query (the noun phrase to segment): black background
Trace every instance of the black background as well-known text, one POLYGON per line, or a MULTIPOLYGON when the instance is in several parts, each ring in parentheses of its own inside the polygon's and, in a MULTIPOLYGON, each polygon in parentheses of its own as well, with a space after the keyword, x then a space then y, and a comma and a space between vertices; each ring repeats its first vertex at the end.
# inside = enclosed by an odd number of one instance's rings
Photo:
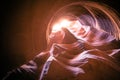
MULTIPOLYGON (((60 7, 72 2, 78 1, 82 1, 80 0, 1 0, 0 5, 0 17, 1 21, 0 31, 0 79, 9 71, 27 62, 31 59, 36 55, 46 48, 46 39, 45 34, 46 36, 45 30, 46 32, 47 25, 50 19, 54 12, 60 8, 60 7)), ((112 7, 119 12, 120 12, 119 5, 119 1, 115 0, 93 0, 96 1, 105 3, 108 5, 112 7)))

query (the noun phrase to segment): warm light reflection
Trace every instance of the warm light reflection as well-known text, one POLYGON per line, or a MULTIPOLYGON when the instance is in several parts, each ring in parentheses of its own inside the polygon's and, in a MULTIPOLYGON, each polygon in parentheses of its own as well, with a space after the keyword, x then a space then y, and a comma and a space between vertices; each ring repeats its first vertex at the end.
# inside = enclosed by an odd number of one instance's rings
POLYGON ((52 29, 52 32, 56 32, 61 30, 63 27, 66 28, 69 26, 70 26, 71 22, 71 21, 65 19, 63 20, 62 20, 54 25, 52 29))
MULTIPOLYGON (((71 21, 66 19, 63 19, 61 20, 55 24, 54 25, 52 29, 53 34, 55 32, 61 31, 62 28, 66 28, 67 29, 73 34, 74 34, 75 38, 76 36, 80 36, 79 33, 83 32, 81 31, 83 26, 86 31, 87 32, 86 28, 88 28, 83 25, 77 20, 75 20, 71 21)), ((82 35, 84 35, 83 33, 82 35)))

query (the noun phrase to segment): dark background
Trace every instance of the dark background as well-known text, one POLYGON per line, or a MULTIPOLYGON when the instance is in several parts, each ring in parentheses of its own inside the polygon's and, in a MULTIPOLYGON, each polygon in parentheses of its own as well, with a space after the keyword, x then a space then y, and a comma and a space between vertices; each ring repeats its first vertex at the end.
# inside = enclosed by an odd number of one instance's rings
MULTIPOLYGON (((82 1, 80 0, 1 0, 0 3, 0 20, 1 18, 0 27, 0 79, 9 71, 27 62, 32 59, 33 59, 34 56, 38 54, 43 50, 46 48, 46 39, 45 34, 46 36, 45 30, 46 32, 47 25, 50 19, 54 12, 60 8, 60 7, 65 5, 74 1, 82 1)), ((119 2, 116 0, 95 0, 93 1, 97 1, 105 3, 112 7, 119 12, 120 12, 119 6, 119 2)))

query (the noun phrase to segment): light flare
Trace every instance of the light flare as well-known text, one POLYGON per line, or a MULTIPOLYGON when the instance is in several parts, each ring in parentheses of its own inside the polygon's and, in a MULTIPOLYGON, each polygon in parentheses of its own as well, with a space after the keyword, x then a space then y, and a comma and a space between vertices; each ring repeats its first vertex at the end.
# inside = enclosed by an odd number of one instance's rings
POLYGON ((54 25, 52 29, 52 32, 56 32, 61 30, 63 28, 67 28, 69 25, 70 27, 71 21, 65 19, 63 20, 62 20, 54 25))

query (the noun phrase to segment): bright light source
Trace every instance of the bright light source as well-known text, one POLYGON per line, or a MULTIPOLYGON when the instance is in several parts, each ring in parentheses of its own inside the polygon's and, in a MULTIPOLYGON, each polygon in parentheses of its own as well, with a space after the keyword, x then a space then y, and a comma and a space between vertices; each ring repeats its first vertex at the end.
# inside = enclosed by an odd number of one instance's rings
POLYGON ((67 28, 71 33, 75 35, 79 32, 80 32, 82 26, 83 26, 78 20, 70 21, 66 19, 63 19, 61 20, 54 25, 52 29, 52 32, 58 32, 59 31, 63 28, 67 28))
POLYGON ((66 27, 70 25, 70 21, 66 20, 62 20, 62 22, 60 24, 61 26, 66 27))
POLYGON ((52 32, 56 32, 60 30, 61 30, 62 26, 61 28, 60 24, 55 24, 52 29, 52 32))
POLYGON ((58 23, 53 26, 52 31, 52 32, 56 32, 61 30, 63 26, 65 28, 69 26, 71 22, 68 20, 64 20, 66 19, 62 20, 58 23))

